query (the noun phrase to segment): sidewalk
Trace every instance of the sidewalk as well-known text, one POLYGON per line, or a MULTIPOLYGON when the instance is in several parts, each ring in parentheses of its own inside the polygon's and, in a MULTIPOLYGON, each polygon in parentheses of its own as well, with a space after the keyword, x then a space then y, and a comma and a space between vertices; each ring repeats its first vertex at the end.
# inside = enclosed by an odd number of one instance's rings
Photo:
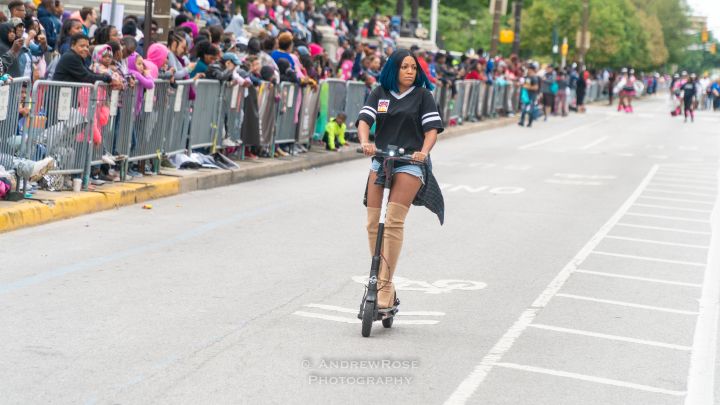
MULTIPOLYGON (((336 163, 362 158, 353 148, 339 152, 330 152, 315 148, 307 153, 294 157, 248 161, 237 161, 239 168, 231 170, 214 170, 210 169, 190 170, 182 170, 162 168, 159 175, 145 177, 122 183, 108 183, 92 191, 75 193, 71 191, 61 192, 37 191, 32 198, 18 202, 0 201, 0 233, 59 220, 111 209, 187 192, 225 186, 248 181, 310 169, 336 163)), ((440 136, 440 140, 452 138, 475 132, 488 130, 516 123, 517 118, 511 117, 466 124, 449 128, 440 136)))

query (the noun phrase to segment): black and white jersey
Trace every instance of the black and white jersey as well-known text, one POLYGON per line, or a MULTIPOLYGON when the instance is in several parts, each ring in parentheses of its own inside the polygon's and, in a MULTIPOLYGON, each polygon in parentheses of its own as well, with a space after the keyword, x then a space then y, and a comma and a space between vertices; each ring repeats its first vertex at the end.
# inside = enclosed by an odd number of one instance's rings
POLYGON ((432 94, 428 89, 421 87, 412 87, 402 94, 386 90, 381 85, 371 92, 359 114, 358 121, 362 120, 371 126, 376 122, 375 143, 378 148, 384 150, 390 145, 401 147, 409 153, 422 150, 426 132, 436 128, 438 133, 443 132, 443 124, 432 94))

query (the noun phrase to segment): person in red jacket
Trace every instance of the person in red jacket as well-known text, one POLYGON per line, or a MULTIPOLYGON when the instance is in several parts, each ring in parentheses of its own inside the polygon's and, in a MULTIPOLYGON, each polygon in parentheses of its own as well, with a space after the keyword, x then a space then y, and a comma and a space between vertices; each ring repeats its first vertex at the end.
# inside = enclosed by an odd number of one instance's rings
POLYGON ((425 74, 432 84, 436 84, 436 78, 431 76, 429 66, 426 59, 426 52, 420 49, 417 45, 413 45, 410 49, 412 54, 415 56, 418 61, 418 63, 425 74))

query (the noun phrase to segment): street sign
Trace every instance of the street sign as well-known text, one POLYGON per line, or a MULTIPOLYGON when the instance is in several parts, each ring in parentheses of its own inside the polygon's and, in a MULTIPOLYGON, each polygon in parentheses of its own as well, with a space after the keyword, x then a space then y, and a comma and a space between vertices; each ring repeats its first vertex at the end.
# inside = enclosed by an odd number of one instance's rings
MULTIPOLYGON (((591 32, 587 31, 585 35, 585 44, 584 49, 587 50, 590 48, 591 40, 591 32)), ((581 31, 577 31, 576 40, 576 47, 580 49, 582 35, 581 31)))
MULTIPOLYGON (((501 9, 501 15, 505 16, 507 12, 508 0, 502 0, 501 9)), ((490 3, 489 7, 489 11, 491 16, 494 14, 495 10, 495 0, 491 0, 490 3)))
POLYGON ((505 29, 506 30, 501 30, 499 34, 499 39, 500 43, 507 44, 511 44, 514 40, 514 31, 505 29))

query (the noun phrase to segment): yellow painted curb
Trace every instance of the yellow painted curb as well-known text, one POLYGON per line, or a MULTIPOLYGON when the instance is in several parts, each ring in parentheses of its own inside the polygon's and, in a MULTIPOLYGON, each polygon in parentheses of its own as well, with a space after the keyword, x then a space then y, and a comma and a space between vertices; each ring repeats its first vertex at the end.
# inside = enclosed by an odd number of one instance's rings
POLYGON ((94 192, 85 192, 47 200, 47 203, 31 200, 14 203, 11 206, 0 208, 0 233, 59 220, 129 205, 153 199, 179 194, 180 190, 180 182, 178 178, 165 176, 154 176, 141 179, 143 181, 113 184, 94 192))

